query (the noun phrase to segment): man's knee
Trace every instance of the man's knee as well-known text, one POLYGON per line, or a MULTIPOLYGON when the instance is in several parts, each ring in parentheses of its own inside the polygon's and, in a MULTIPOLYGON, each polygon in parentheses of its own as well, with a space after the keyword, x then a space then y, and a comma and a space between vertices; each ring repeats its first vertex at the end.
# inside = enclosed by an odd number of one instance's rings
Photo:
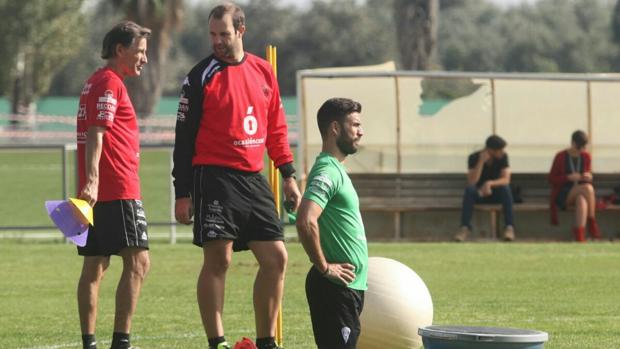
POLYGON ((212 274, 221 275, 226 273, 230 266, 232 258, 232 254, 231 250, 232 242, 229 243, 222 240, 216 240, 206 243, 203 247, 203 253, 204 257, 203 266, 203 270, 212 274))
POLYGON ((271 241, 267 242, 252 242, 251 247, 256 257, 261 269, 276 272, 282 274, 285 272, 288 260, 288 255, 286 249, 281 241, 271 241))
POLYGON ((478 188, 474 185, 469 185, 465 188, 464 192, 464 196, 467 197, 476 197, 478 194, 478 188))
POLYGON ((81 281, 92 282, 99 282, 103 277, 106 271, 110 264, 110 257, 97 256, 95 257, 85 257, 82 270, 81 277, 81 281))
POLYGON ((124 267, 126 271, 130 272, 140 278, 144 279, 150 269, 150 259, 149 255, 148 250, 133 248, 129 248, 122 251, 121 253, 124 263, 124 267))
POLYGON ((500 197, 504 198, 508 198, 512 200, 512 193, 511 189, 509 185, 504 185, 496 187, 494 189, 499 195, 500 197))

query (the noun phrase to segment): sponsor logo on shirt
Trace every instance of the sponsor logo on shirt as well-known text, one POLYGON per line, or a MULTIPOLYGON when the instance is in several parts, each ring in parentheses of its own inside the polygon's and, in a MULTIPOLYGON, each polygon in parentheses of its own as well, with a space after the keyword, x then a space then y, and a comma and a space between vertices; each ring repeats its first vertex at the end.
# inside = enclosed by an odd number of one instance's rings
POLYGON ((182 93, 180 98, 179 100, 179 104, 177 114, 177 120, 183 123, 186 119, 186 114, 189 110, 189 99, 185 97, 184 93, 182 93))
POLYGON ((96 106, 97 110, 112 111, 113 113, 116 109, 116 105, 115 104, 105 103, 97 103, 96 106))
POLYGON ((87 135, 88 134, 87 131, 80 131, 82 132, 77 132, 77 143, 80 144, 84 144, 86 143, 87 135))
POLYGON ((86 105, 82 104, 79 107, 77 118, 79 120, 86 120, 86 105))
POLYGON ((115 112, 117 107, 117 100, 115 99, 111 90, 106 90, 103 96, 98 97, 98 102, 96 105, 96 109, 98 112, 96 119, 98 120, 113 121, 115 112))
POLYGON ((97 115, 96 119, 98 120, 113 121, 114 119, 114 113, 107 111, 100 111, 97 115))
POLYGON ((88 95, 92 86, 92 84, 90 83, 86 83, 81 92, 81 95, 88 95))
POLYGON ((248 139, 238 140, 233 141, 233 145, 248 148, 257 147, 265 143, 265 138, 246 138, 248 139))
POLYGON ((114 95, 112 91, 111 90, 107 90, 103 93, 105 94, 97 99, 101 103, 107 103, 115 105, 117 104, 117 100, 114 97, 114 95))

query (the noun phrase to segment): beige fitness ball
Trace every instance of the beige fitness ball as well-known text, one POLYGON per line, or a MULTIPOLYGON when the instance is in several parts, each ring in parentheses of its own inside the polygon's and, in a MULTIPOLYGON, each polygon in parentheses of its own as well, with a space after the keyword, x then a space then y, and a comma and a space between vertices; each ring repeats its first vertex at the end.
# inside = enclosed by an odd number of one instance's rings
POLYGON ((433 315, 433 305, 430 293, 422 279, 411 269, 405 265, 395 260, 381 257, 369 257, 368 289, 365 293, 364 307, 361 316, 361 335, 358 341, 357 349, 419 349, 422 345, 422 340, 418 333, 419 328, 432 325, 433 315))

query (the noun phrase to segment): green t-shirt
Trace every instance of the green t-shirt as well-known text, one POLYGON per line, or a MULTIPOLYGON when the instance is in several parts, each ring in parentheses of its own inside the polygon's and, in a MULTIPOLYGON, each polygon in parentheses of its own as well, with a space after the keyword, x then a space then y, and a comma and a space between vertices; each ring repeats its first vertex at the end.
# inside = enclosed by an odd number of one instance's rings
POLYGON ((356 279, 347 286, 353 289, 362 290, 367 290, 368 252, 365 232, 359 208, 359 199, 345 168, 337 159, 326 153, 320 153, 310 172, 304 198, 311 200, 319 205, 324 210, 318 220, 319 226, 321 247, 328 263, 349 263, 355 266, 356 279))

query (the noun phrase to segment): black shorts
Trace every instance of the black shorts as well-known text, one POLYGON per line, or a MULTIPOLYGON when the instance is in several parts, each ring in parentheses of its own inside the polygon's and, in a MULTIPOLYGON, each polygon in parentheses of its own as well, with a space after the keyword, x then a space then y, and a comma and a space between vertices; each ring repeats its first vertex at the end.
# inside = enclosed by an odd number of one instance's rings
POLYGON ((97 202, 94 207, 93 212, 94 226, 90 226, 86 246, 82 247, 78 247, 78 254, 84 256, 108 256, 113 254, 117 254, 123 249, 127 247, 135 247, 149 249, 148 241, 147 224, 145 214, 141 200, 113 200, 115 201, 97 202))
POLYGON ((361 332, 360 317, 364 302, 364 292, 343 286, 336 285, 323 276, 314 267, 307 273, 306 284, 306 294, 309 306, 315 342, 319 349, 355 349, 361 332))
POLYGON ((206 242, 212 240, 233 240, 233 251, 248 250, 248 241, 284 241, 283 227, 277 214, 272 192, 265 178, 259 173, 241 171, 217 166, 196 166, 194 170, 194 188, 192 196, 195 214, 193 231, 194 235, 193 243, 198 246, 202 246, 206 242))

